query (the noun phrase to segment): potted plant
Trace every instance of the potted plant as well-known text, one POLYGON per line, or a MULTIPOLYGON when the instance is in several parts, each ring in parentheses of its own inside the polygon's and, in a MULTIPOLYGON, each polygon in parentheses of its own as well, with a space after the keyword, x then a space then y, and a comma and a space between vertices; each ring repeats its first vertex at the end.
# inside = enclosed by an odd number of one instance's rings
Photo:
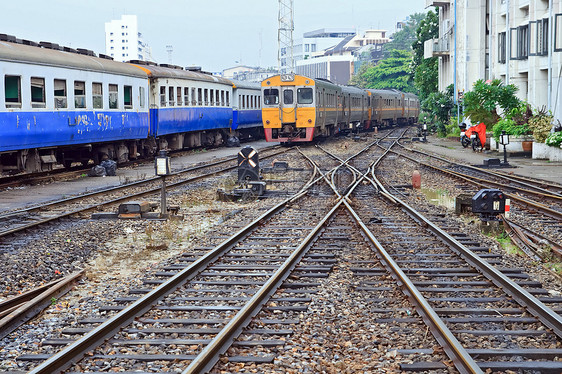
POLYGON ((549 159, 550 147, 545 142, 550 133, 552 126, 553 116, 550 112, 546 110, 546 106, 536 110, 528 122, 529 126, 533 133, 534 143, 532 153, 532 158, 537 159, 549 159))
POLYGON ((529 119, 532 117, 532 112, 529 104, 523 101, 517 106, 505 113, 505 117, 501 119, 492 127, 493 137, 496 143, 499 141, 499 136, 505 131, 506 134, 510 135, 510 143, 506 148, 507 151, 512 152, 525 152, 530 153, 532 150, 533 142, 532 131, 528 124, 529 119))

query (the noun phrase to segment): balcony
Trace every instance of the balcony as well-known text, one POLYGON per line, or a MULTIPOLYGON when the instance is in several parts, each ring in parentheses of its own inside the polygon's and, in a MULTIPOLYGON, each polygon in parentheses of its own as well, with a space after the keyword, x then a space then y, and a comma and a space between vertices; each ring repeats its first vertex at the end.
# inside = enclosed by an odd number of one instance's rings
POLYGON ((444 37, 437 39, 431 39, 424 42, 424 58, 428 58, 432 57, 449 55, 450 49, 450 44, 449 37, 444 37))
POLYGON ((451 4, 451 0, 426 0, 426 8, 429 7, 433 6, 434 7, 440 7, 451 4))

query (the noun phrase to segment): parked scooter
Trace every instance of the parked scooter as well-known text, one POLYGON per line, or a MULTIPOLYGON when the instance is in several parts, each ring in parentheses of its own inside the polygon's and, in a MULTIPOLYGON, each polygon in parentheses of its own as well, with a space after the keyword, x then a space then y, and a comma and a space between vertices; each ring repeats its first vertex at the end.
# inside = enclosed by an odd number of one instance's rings
POLYGON ((470 139, 466 134, 467 126, 465 122, 461 122, 463 123, 459 124, 460 132, 460 139, 461 145, 465 148, 466 148, 471 144, 471 140, 470 139))

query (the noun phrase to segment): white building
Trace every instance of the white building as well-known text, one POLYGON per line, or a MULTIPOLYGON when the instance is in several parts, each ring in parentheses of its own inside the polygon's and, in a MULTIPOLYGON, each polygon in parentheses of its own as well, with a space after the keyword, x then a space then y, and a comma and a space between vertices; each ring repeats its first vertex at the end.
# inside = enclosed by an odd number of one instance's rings
POLYGON ((105 23, 106 50, 105 54, 112 57, 117 61, 123 61, 138 60, 147 61, 151 60, 150 50, 147 44, 143 42, 141 33, 138 30, 137 15, 123 15, 120 20, 115 20, 105 23))
POLYGON ((479 79, 500 79, 507 84, 515 84, 518 88, 518 97, 529 102, 534 107, 545 107, 551 110, 557 119, 562 121, 562 0, 426 0, 426 6, 439 6, 440 37, 425 42, 425 57, 439 56, 439 90, 443 91, 449 84, 455 84, 457 92, 471 90, 474 82, 479 79))
MULTIPOLYGON (((323 54, 324 50, 338 44, 339 43, 346 38, 355 35, 355 30, 348 28, 326 28, 304 33, 303 38, 295 40, 293 52, 295 64, 299 61, 323 54)), ((283 63, 283 58, 284 54, 282 50, 282 65, 283 63)))

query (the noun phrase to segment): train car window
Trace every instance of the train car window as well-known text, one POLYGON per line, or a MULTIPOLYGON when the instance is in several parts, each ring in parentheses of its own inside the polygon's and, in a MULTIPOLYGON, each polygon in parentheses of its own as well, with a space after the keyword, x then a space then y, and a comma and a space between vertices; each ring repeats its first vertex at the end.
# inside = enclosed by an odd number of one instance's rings
POLYGON ((141 108, 145 108, 146 103, 145 92, 145 88, 143 87, 139 87, 140 106, 141 108))
POLYGON ((201 106, 203 104, 202 99, 203 101, 202 90, 201 88, 198 88, 198 100, 197 98, 198 102, 198 105, 201 106))
POLYGON ((160 105, 161 107, 165 107, 166 105, 166 88, 165 86, 161 86, 160 89, 160 105))
POLYGON ((184 89, 184 104, 185 106, 189 106, 189 89, 190 88, 186 87, 184 89))
POLYGON ((102 83, 92 83, 92 88, 93 108, 96 109, 102 109, 103 107, 102 83))
POLYGON ((45 107, 45 79, 43 78, 31 77, 31 95, 32 107, 36 108, 45 107))
POLYGON ((221 90, 221 106, 225 106, 225 91, 223 90, 221 90))
POLYGON ((80 108, 85 108, 86 106, 85 82, 81 81, 74 81, 74 98, 75 108, 79 109, 80 108))
POLYGON ((174 87, 170 86, 168 89, 168 103, 170 107, 174 106, 175 102, 174 101, 174 87))
POLYGON ((176 98, 177 106, 182 106, 182 89, 181 87, 177 87, 176 90, 176 98))
POLYGON ((54 107, 57 108, 66 108, 67 106, 67 97, 66 80, 59 80, 55 79, 54 82, 54 107))
POLYGON ((133 105, 132 98, 133 97, 132 90, 132 86, 124 86, 124 108, 127 109, 132 109, 133 105))
POLYGON ((297 91, 297 103, 300 104, 312 104, 314 96, 313 95, 313 89, 311 88, 298 88, 297 91))
POLYGON ((214 106, 214 90, 212 89, 208 90, 211 92, 209 92, 210 96, 210 105, 213 106, 214 106))
POLYGON ((118 109, 118 85, 109 84, 109 109, 118 109))
POLYGON ((264 89, 264 105, 275 105, 279 104, 279 90, 277 89, 264 89))
POLYGON ((259 95, 257 98, 258 105, 258 109, 261 109, 261 98, 259 95))
POLYGON ((204 89, 204 105, 207 106, 209 105, 209 100, 208 91, 209 91, 208 89, 204 89))
POLYGON ((237 96, 239 97, 238 102, 239 100, 239 105, 240 109, 244 109, 245 107, 245 105, 244 96, 242 95, 237 96))
POLYGON ((192 106, 196 106, 197 104, 196 94, 196 90, 195 88, 191 88, 191 98, 192 106))
POLYGON ((284 104, 293 104, 294 99, 293 96, 294 96, 293 91, 292 89, 285 89, 283 92, 283 100, 284 104))
POLYGON ((12 107, 21 107, 21 76, 10 76, 6 75, 4 79, 5 83, 5 104, 7 108, 12 107))
POLYGON ((215 99, 216 106, 220 106, 220 92, 221 92, 220 90, 216 90, 216 101, 215 99))
POLYGON ((227 90, 226 95, 226 106, 230 106, 230 94, 227 90))

